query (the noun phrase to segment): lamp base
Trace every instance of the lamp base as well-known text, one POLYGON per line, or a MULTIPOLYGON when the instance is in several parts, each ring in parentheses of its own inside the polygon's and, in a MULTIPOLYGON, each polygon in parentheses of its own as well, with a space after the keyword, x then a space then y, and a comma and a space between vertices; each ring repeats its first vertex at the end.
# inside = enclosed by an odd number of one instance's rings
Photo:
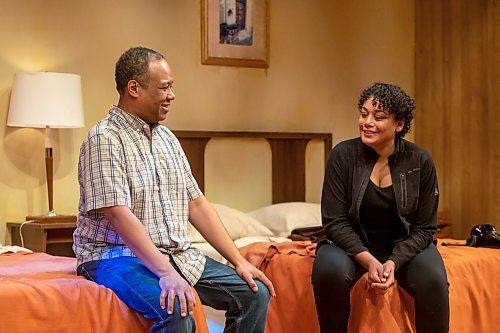
POLYGON ((73 215, 53 215, 55 216, 49 215, 37 215, 35 216, 26 216, 26 221, 30 220, 35 222, 44 223, 61 223, 72 222, 76 222, 77 218, 77 216, 73 215))

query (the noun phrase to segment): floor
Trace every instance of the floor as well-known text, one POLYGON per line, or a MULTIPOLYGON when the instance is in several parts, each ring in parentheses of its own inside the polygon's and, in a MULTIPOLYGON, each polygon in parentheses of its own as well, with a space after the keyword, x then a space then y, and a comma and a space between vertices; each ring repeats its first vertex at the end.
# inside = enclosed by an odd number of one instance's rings
POLYGON ((212 308, 205 306, 203 306, 206 319, 207 319, 207 323, 208 327, 210 333, 221 333, 223 332, 225 319, 223 311, 216 310, 212 308))

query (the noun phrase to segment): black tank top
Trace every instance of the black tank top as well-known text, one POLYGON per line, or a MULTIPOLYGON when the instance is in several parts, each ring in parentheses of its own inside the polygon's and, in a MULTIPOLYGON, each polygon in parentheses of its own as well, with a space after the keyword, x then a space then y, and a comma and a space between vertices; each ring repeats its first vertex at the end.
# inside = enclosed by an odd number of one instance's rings
POLYGON ((391 253, 395 242, 401 239, 405 235, 405 230, 402 222, 399 218, 394 190, 392 185, 382 188, 378 187, 370 180, 363 198, 360 209, 360 221, 369 241, 368 248, 380 248, 381 246, 391 253), (388 247, 387 245, 393 245, 388 247))

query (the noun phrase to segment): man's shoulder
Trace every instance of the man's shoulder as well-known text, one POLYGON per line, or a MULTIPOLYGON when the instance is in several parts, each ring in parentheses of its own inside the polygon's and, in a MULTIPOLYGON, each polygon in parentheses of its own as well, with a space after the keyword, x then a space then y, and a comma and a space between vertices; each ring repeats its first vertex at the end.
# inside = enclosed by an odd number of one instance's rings
POLYGON ((92 140, 99 137, 100 138, 108 138, 117 137, 119 132, 119 128, 118 128, 111 123, 108 118, 104 118, 96 123, 95 125, 90 128, 87 134, 86 138, 87 142, 88 140, 92 140))
POLYGON ((121 123, 119 118, 111 112, 91 127, 88 133, 87 138, 98 136, 111 137, 115 137, 119 136, 119 134, 124 128, 123 124, 121 123))

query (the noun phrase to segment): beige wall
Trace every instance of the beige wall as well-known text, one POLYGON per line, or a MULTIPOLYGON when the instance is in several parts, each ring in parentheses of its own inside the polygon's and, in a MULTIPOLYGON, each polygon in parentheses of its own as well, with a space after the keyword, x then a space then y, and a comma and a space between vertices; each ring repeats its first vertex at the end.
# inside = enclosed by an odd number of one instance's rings
MULTIPOLYGON (((14 73, 24 70, 71 72, 82 75, 86 126, 82 129, 56 131, 54 201, 55 210, 60 213, 76 213, 78 200, 77 165, 79 145, 88 128, 105 115, 109 106, 117 101, 113 77, 115 61, 122 51, 133 45, 147 46, 163 52, 174 69, 176 100, 165 124, 174 129, 184 129, 333 132, 334 143, 356 135, 356 100, 361 89, 376 80, 397 83, 413 94, 414 86, 414 2, 394 0, 373 1, 315 0, 270 0, 270 66, 268 70, 200 65, 200 1, 190 0, 97 0, 77 1, 55 0, 0 0, 0 157, 0 241, 5 240, 5 221, 22 220, 27 214, 39 214, 47 211, 42 130, 10 128, 6 126, 9 99, 14 73)), ((308 194, 312 201, 318 201, 321 175, 317 175, 308 194)))

